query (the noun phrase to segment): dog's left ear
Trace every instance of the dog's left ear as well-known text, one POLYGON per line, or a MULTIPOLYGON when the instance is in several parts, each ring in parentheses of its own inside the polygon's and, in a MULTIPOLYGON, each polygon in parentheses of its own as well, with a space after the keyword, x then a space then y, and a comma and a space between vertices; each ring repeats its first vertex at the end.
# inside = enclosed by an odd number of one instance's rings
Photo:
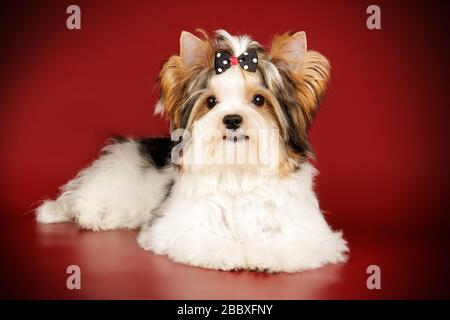
POLYGON ((286 34, 275 36, 272 41, 271 47, 269 53, 269 58, 279 70, 286 85, 292 85, 296 95, 297 105, 300 106, 302 113, 292 110, 293 117, 300 126, 304 128, 308 128, 317 109, 318 105, 326 90, 327 84, 329 80, 330 65, 327 59, 319 52, 307 50, 307 42, 305 32, 301 31, 294 34, 286 34))
POLYGON ((273 61, 274 59, 276 64, 285 64, 288 70, 294 74, 298 74, 301 70, 301 65, 304 60, 307 49, 307 44, 306 33, 303 31, 290 35, 286 34, 281 36, 277 36, 273 39, 270 51, 270 56, 273 61))

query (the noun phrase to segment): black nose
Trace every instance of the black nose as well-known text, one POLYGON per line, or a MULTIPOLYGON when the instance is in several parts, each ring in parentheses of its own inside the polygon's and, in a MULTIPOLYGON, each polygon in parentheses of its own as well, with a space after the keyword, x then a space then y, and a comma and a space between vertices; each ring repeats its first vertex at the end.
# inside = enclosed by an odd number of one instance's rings
POLYGON ((235 130, 239 128, 243 120, 241 116, 237 114, 232 114, 230 115, 226 115, 223 119, 223 123, 227 129, 230 129, 235 130))

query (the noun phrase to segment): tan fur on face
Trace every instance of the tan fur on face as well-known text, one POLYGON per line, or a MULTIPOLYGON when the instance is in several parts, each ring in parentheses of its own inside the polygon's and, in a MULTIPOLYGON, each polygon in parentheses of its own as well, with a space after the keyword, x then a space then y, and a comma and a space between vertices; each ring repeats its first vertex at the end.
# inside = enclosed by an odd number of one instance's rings
POLYGON ((266 103, 262 106, 258 107, 255 106, 257 112, 261 114, 268 122, 273 124, 274 128, 280 129, 280 133, 282 137, 286 137, 286 131, 285 129, 287 125, 282 113, 281 108, 272 92, 262 86, 258 86, 253 83, 249 81, 249 76, 244 76, 246 86, 245 91, 245 95, 248 101, 252 101, 254 95, 258 94, 264 97, 266 103))
POLYGON ((213 96, 214 95, 211 91, 207 91, 203 93, 202 93, 200 98, 197 101, 193 108, 187 124, 187 129, 191 129, 193 124, 196 121, 200 119, 210 111, 210 110, 207 106, 206 100, 209 96, 213 96))
MULTIPOLYGON (((285 144, 287 133, 287 123, 280 106, 276 98, 272 92, 263 86, 257 85, 255 83, 259 82, 259 75, 255 74, 250 74, 243 72, 246 85, 246 96, 249 102, 251 101, 254 95, 259 94, 265 98, 265 104, 260 107, 255 107, 258 113, 260 113, 268 122, 272 124, 273 128, 279 129, 280 139, 280 146, 285 144)), ((280 152, 278 174, 282 177, 286 177, 290 173, 297 168, 302 159, 301 155, 293 152, 288 148, 282 148, 280 152)))

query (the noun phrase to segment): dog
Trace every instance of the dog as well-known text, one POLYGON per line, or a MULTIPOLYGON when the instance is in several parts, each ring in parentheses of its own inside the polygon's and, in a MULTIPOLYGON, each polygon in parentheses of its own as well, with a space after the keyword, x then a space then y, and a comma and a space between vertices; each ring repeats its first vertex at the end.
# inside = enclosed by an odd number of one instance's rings
POLYGON ((47 200, 36 210, 38 223, 53 223, 75 221, 81 228, 93 230, 130 229, 140 228, 137 240, 139 247, 188 265, 225 271, 241 269, 270 272, 297 272, 346 261, 349 249, 340 231, 333 231, 322 214, 312 186, 316 171, 311 162, 313 155, 307 133, 329 81, 330 64, 320 52, 308 51, 305 32, 289 33, 275 36, 267 50, 247 35, 235 36, 219 29, 212 38, 199 29, 199 36, 183 31, 180 38, 180 53, 169 58, 163 65, 158 79, 161 95, 154 112, 169 118, 171 127, 171 138, 133 138, 115 137, 103 148, 101 156, 91 165, 62 187, 57 200, 47 200))

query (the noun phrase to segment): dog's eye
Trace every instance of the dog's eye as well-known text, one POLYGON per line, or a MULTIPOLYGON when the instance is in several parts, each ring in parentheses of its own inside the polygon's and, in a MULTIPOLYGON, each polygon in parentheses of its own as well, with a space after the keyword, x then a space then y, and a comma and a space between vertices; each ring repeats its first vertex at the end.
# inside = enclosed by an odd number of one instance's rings
POLYGON ((209 96, 206 101, 207 107, 210 109, 214 107, 216 105, 217 101, 215 96, 209 96))
POLYGON ((264 105, 265 101, 265 99, 262 95, 256 94, 257 95, 254 95, 252 103, 253 102, 256 106, 260 106, 259 107, 264 105))

